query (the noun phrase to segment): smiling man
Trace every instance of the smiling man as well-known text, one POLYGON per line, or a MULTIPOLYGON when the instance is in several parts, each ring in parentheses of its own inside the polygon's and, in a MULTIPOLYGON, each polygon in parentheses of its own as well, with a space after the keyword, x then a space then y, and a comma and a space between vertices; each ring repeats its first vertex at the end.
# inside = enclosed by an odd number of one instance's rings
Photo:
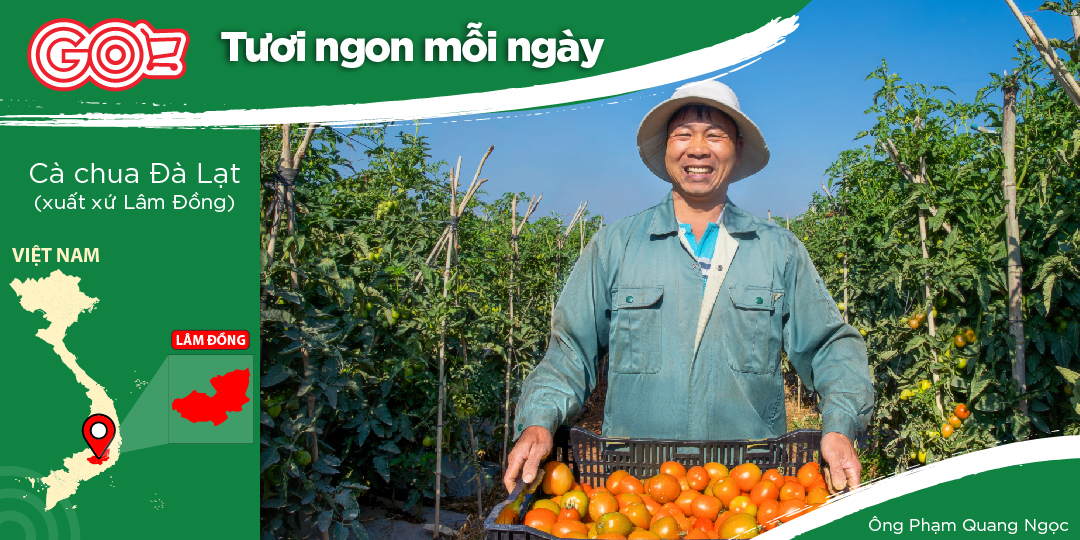
POLYGON ((805 384, 821 394, 822 455, 830 466, 834 486, 859 485, 862 470, 851 440, 868 422, 874 399, 864 342, 857 331, 845 323, 803 246, 789 230, 751 215, 726 199, 729 185, 759 171, 768 163, 769 151, 759 128, 741 111, 735 94, 724 83, 706 81, 685 85, 646 115, 638 130, 639 153, 648 168, 673 188, 660 204, 599 230, 582 253, 557 304, 547 354, 524 382, 515 422, 517 442, 510 454, 504 481, 510 490, 521 472, 523 481, 531 481, 542 459, 551 451, 553 430, 578 411, 597 383, 598 361, 608 354, 609 371, 603 428, 604 436, 685 440, 738 440, 778 437, 787 431, 780 352, 784 350, 805 384))

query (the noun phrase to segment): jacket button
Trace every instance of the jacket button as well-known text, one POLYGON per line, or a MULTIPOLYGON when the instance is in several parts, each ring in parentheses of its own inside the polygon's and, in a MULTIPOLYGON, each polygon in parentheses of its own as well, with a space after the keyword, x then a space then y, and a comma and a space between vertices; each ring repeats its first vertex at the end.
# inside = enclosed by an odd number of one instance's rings
POLYGON ((633 301, 633 296, 627 296, 626 298, 626 302, 628 303, 632 303, 633 301))
POLYGON ((763 304, 763 300, 761 297, 757 297, 756 300, 756 304, 763 304))

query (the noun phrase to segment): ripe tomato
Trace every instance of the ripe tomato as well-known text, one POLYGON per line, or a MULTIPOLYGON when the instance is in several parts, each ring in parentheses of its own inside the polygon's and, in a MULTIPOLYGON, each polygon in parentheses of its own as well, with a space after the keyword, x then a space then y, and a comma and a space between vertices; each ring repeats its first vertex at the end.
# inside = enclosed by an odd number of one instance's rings
POLYGON ((704 518, 710 521, 710 523, 716 519, 722 507, 720 502, 717 498, 705 495, 700 495, 692 500, 690 507, 691 514, 698 518, 704 518))
POLYGON ((816 487, 809 490, 807 494, 806 501, 809 504, 824 504, 828 499, 829 495, 827 489, 823 487, 816 487))
POLYGON ((612 533, 624 537, 631 532, 634 526, 630 519, 624 514, 617 512, 611 512, 603 515, 596 522, 596 529, 598 534, 603 534, 612 533))
POLYGON ((576 508, 568 508, 564 507, 559 513, 557 517, 557 521, 568 520, 580 520, 580 514, 576 508))
POLYGON ((744 492, 748 492, 761 480, 762 474, 761 470, 756 464, 750 463, 744 463, 731 470, 731 476, 740 490, 744 492))
POLYGON ((780 501, 785 501, 795 499, 805 499, 805 489, 801 484, 797 482, 788 482, 780 489, 779 498, 780 501))
POLYGON ((779 496, 779 490, 773 481, 764 479, 751 489, 749 497, 752 503, 760 506, 762 501, 768 499, 777 500, 779 496))
POLYGON ((588 532, 588 527, 584 525, 581 521, 573 520, 560 520, 555 522, 551 529, 550 533, 555 536, 563 538, 567 538, 569 533, 576 532, 584 534, 588 532))
POLYGON ((703 494, 694 490, 683 490, 680 494, 675 503, 682 511, 684 515, 692 515, 692 501, 703 494))
POLYGON ((809 462, 800 468, 797 474, 798 481, 805 489, 816 481, 822 478, 820 466, 817 462, 809 462))
POLYGON ((527 512, 522 522, 525 526, 534 528, 548 533, 552 533, 552 526, 556 523, 557 517, 555 513, 548 509, 544 508, 537 508, 527 512))
POLYGON ((618 482, 616 486, 620 494, 637 494, 639 495, 644 493, 644 488, 642 482, 635 477, 629 474, 622 477, 618 482))
POLYGON ((640 495, 628 493, 622 493, 616 496, 616 499, 619 504, 620 512, 633 504, 642 504, 643 501, 640 495))
POLYGON ((628 475, 628 472, 624 470, 617 470, 609 475, 605 482, 605 486, 609 492, 610 492, 616 496, 619 492, 617 487, 620 480, 624 477, 628 475))
POLYGON ((729 475, 729 471, 727 467, 719 463, 713 462, 705 463, 704 467, 708 473, 710 480, 714 481, 729 475))
POLYGON ((966 420, 970 413, 968 409, 965 404, 958 404, 954 412, 955 415, 961 420, 966 420))
POLYGON ((780 501, 779 512, 779 519, 782 523, 786 523, 805 514, 808 510, 805 500, 801 498, 780 501))
POLYGON ((752 516, 745 513, 736 513, 728 519, 719 527, 718 531, 720 539, 743 538, 751 538, 757 536, 759 530, 757 520, 752 516))
POLYGON ((921 321, 917 318, 912 318, 908 320, 908 324, 911 329, 917 329, 920 325, 921 321))
POLYGON ((953 426, 948 423, 944 423, 941 428, 941 434, 943 438, 947 438, 951 437, 954 431, 953 426))
POLYGON ((953 343, 956 348, 962 348, 967 345, 967 341, 963 335, 958 335, 953 338, 953 343))
POLYGON ((783 475, 776 469, 768 469, 762 476, 762 480, 768 480, 772 482, 778 490, 782 486, 785 481, 783 475))
POLYGON ((696 490, 703 490, 709 485, 710 477, 709 472, 703 467, 699 466, 695 466, 688 470, 686 474, 687 482, 690 488, 696 490))
POLYGON ((967 342, 972 343, 976 343, 977 336, 973 329, 969 328, 964 332, 964 336, 967 342))
POLYGON ((713 496, 719 499, 726 508, 731 501, 731 500, 740 495, 741 495, 741 491, 734 481, 729 476, 717 482, 713 487, 713 496))
POLYGON ((779 516, 779 502, 771 499, 765 499, 759 506, 756 518, 759 523, 765 525, 776 520, 779 516))
POLYGON ((589 521, 595 522, 603 515, 609 513, 618 511, 619 505, 614 496, 609 493, 600 492, 594 495, 588 505, 588 511, 589 521))
POLYGON ((675 519, 669 516, 655 521, 651 526, 649 531, 655 534, 662 539, 680 539, 682 531, 675 519))
POLYGON ((649 485, 645 487, 649 496, 653 498, 656 502, 662 504, 674 501, 682 491, 678 481, 675 477, 662 473, 655 476, 649 480, 649 485))
POLYGON ((552 461, 544 466, 545 474, 541 484, 544 493, 554 495, 561 495, 569 491, 574 481, 573 474, 569 467, 563 463, 552 461))
POLYGON ((952 415, 951 415, 949 419, 949 423, 953 428, 957 428, 961 427, 962 423, 962 421, 954 414, 952 415))
POLYGON ((652 516, 644 504, 631 504, 626 508, 621 510, 630 520, 633 525, 640 528, 647 529, 652 520, 652 516))
POLYGON ((680 463, 672 461, 668 461, 663 463, 660 468, 660 473, 667 474, 675 477, 684 476, 687 474, 686 468, 680 463))

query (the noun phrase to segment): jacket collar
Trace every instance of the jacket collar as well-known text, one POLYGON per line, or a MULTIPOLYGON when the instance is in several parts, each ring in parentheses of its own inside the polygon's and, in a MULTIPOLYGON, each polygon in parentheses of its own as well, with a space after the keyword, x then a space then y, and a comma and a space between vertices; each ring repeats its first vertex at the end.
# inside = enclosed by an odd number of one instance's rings
MULTIPOLYGON (((652 235, 664 235, 678 232, 678 222, 675 216, 672 193, 669 191, 654 212, 648 231, 652 235)), ((760 220, 751 214, 738 207, 728 198, 725 204, 725 209, 722 216, 723 224, 729 233, 746 233, 754 231, 758 228, 760 220)))

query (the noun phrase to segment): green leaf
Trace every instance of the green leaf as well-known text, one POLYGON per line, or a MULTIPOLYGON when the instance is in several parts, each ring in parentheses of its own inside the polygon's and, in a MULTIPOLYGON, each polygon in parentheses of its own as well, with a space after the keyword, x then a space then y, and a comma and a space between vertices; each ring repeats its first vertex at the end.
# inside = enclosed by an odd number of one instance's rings
POLYGON ((1071 370, 1061 366, 1055 366, 1056 368, 1061 374, 1066 381, 1071 385, 1076 385, 1079 378, 1080 380, 1080 373, 1071 370))
POLYGON ((318 527, 321 532, 327 532, 330 528, 333 512, 331 511, 324 511, 319 514, 317 522, 318 527))
POLYGON ((985 412, 996 412, 1004 409, 1004 401, 1000 395, 995 393, 981 395, 978 400, 977 399, 973 407, 977 410, 985 412))
POLYGON ((381 475, 386 482, 390 482, 390 476, 386 459, 381 456, 378 456, 373 459, 373 463, 377 472, 381 475))

